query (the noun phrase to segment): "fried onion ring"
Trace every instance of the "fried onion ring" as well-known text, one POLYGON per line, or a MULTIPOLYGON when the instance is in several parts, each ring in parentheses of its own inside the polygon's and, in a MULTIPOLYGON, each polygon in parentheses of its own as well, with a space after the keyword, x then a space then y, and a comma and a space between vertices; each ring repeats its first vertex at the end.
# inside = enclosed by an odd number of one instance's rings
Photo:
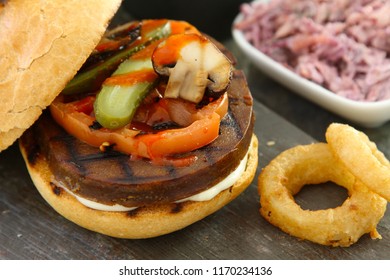
POLYGON ((260 212, 265 219, 285 232, 296 237, 325 245, 348 247, 354 243, 364 234, 369 233, 373 239, 381 237, 376 230, 376 226, 385 213, 387 202, 378 195, 371 191, 345 168, 339 162, 332 154, 327 144, 323 143, 297 146, 283 152, 273 160, 260 174, 258 184, 261 205, 260 212), (347 189, 349 196, 339 207, 320 210, 303 210, 295 201, 293 196, 299 192, 304 185, 311 184, 319 184, 331 181, 347 189))
POLYGON ((370 189, 384 198, 388 201, 390 201, 390 164, 384 154, 378 150, 376 144, 370 141, 367 135, 346 124, 333 123, 328 128, 326 132, 326 139, 335 157, 339 159, 352 174, 366 185, 370 189))

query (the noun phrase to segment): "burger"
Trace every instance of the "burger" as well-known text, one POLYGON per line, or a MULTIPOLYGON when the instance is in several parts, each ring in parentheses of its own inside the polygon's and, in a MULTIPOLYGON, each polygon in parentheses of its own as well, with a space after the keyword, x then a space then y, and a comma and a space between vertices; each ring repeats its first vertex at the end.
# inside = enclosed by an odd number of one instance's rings
POLYGON ((0 9, 0 62, 3 75, 0 81, 1 100, 4 105, 1 109, 1 149, 5 149, 19 138, 19 146, 32 180, 41 195, 57 212, 69 220, 87 229, 114 237, 134 239, 155 237, 177 231, 202 219, 218 210, 234 199, 248 187, 255 175, 258 159, 258 143, 253 131, 254 122, 253 101, 243 72, 235 68, 235 59, 225 47, 186 22, 164 19, 135 21, 107 30, 107 26, 120 5, 120 1, 44 1, 40 3, 14 0, 3 3, 0 9))

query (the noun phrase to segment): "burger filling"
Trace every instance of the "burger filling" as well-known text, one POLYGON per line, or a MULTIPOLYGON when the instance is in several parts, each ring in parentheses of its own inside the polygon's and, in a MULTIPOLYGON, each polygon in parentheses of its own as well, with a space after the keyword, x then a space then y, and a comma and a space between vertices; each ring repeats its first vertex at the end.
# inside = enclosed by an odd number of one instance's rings
POLYGON ((234 69, 229 58, 209 39, 203 36, 196 28, 185 22, 165 20, 147 20, 140 22, 133 22, 109 31, 77 74, 50 107, 51 118, 45 116, 32 129, 37 137, 31 145, 40 147, 38 152, 44 153, 55 176, 52 180, 53 185, 64 189, 88 207, 108 211, 127 211, 139 207, 158 204, 208 200, 232 186, 244 172, 253 129, 252 99, 242 72, 234 69))

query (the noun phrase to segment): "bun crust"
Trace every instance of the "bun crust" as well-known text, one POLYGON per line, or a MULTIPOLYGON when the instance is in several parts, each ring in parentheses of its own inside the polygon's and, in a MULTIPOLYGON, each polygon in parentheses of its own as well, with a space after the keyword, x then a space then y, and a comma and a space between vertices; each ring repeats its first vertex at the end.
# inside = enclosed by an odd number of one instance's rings
POLYGON ((99 41, 105 31, 110 20, 120 6, 121 0, 100 1, 92 0, 75 1, 51 0, 42 1, 12 0, 0 6, 0 103, 0 151, 8 147, 28 128, 37 120, 41 113, 54 99, 77 72, 99 41))
POLYGON ((42 154, 34 161, 34 165, 29 164, 28 158, 28 152, 20 140, 20 148, 27 165, 28 170, 33 181, 36 187, 44 199, 61 215, 79 225, 90 230, 114 237, 121 238, 135 239, 150 238, 170 233, 181 229, 204 218, 218 210, 233 200, 250 185, 255 175, 258 163, 258 142, 257 138, 253 133, 252 137, 248 160, 245 172, 235 184, 230 188, 220 193, 210 201, 196 202, 190 201, 152 207, 142 207, 129 212, 111 212, 94 210, 83 205, 75 198, 61 188, 56 186, 52 181, 53 175, 48 166, 46 159, 42 154))

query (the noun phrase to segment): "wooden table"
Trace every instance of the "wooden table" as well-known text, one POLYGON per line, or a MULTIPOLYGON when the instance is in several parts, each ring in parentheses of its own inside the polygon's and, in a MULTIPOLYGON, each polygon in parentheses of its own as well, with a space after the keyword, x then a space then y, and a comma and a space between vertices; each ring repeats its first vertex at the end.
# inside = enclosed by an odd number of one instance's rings
MULTIPOLYGON (((156 238, 143 240, 125 240, 112 238, 86 230, 70 222, 59 215, 42 199, 30 180, 20 153, 16 144, 0 154, 0 259, 185 259, 287 259, 390 259, 390 212, 386 212, 378 227, 383 240, 372 240, 366 234, 355 244, 348 248, 333 248, 299 240, 286 234, 263 219, 259 213, 259 197, 257 193, 257 177, 261 169, 273 158, 282 151, 292 146, 324 140, 325 128, 333 121, 348 122, 305 100, 268 78, 245 59, 230 38, 229 39, 223 42, 239 58, 239 65, 245 72, 253 95, 255 99, 254 108, 256 115, 255 132, 260 139, 259 156, 260 161, 255 180, 244 193, 227 206, 203 220, 177 232, 156 238), (271 140, 275 145, 267 145, 271 140)), ((302 205, 309 208, 319 207, 333 207, 341 204, 347 193, 340 187, 330 185, 325 187, 318 186, 303 189, 296 199, 302 205)), ((386 155, 390 158, 390 123, 374 129, 365 129, 355 126, 369 135, 386 155)))

